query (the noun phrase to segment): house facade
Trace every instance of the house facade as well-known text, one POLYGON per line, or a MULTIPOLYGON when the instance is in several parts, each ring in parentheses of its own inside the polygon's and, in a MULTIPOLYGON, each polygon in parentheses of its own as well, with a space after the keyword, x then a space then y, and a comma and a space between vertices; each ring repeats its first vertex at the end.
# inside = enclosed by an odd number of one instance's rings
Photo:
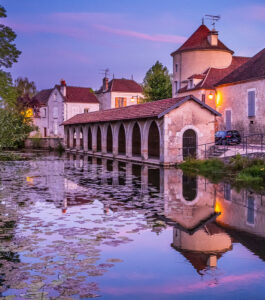
POLYGON ((173 96, 177 97, 191 94, 221 113, 222 117, 217 118, 218 123, 217 130, 226 130, 235 129, 240 131, 244 135, 262 132, 265 124, 262 117, 264 113, 265 67, 264 58, 265 54, 264 50, 253 57, 248 57, 234 56, 234 52, 221 42, 219 38, 218 33, 215 29, 211 30, 202 24, 187 40, 183 45, 171 54, 173 61, 173 77, 172 88, 173 96))
POLYGON ((62 80, 60 85, 55 85, 54 89, 49 89, 41 91, 31 100, 39 104, 39 109, 35 112, 34 117, 34 123, 39 129, 40 133, 42 137, 58 137, 63 138, 64 134, 63 126, 60 126, 64 121, 72 117, 77 114, 82 113, 86 113, 99 110, 99 103, 96 97, 89 88, 69 86, 66 85, 65 81, 62 80))
POLYGON ((100 103, 100 110, 103 110, 128 106, 138 104, 140 103, 143 96, 143 92, 142 88, 138 83, 133 80, 125 79, 112 79, 110 82, 107 77, 103 78, 103 82, 102 86, 99 91, 96 92, 96 95, 100 103))

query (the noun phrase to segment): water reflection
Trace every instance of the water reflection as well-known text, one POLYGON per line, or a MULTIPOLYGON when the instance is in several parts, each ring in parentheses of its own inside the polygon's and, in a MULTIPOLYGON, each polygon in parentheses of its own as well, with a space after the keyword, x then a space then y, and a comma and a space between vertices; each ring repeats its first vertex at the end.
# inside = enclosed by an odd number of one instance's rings
MULTIPOLYGON (((104 247, 118 247, 125 243, 132 244, 139 238, 135 234, 155 233, 151 240, 133 247, 138 256, 149 243, 158 249, 164 247, 165 241, 160 238, 164 232, 170 232, 170 238, 167 242, 168 251, 163 256, 170 255, 171 251, 183 259, 192 269, 194 276, 206 278, 210 274, 216 279, 222 277, 222 258, 236 251, 236 246, 240 245, 264 261, 265 257, 265 196, 247 190, 235 191, 229 183, 214 184, 201 177, 188 177, 180 170, 172 168, 160 168, 128 162, 67 153, 63 159, 52 157, 45 157, 36 161, 28 161, 23 166, 14 164, 1 172, 3 189, 0 193, 0 211, 1 217, 0 232, 6 251, 0 251, 1 291, 5 292, 20 281, 26 283, 18 286, 25 287, 34 272, 34 280, 42 283, 48 296, 54 297, 74 295, 84 285, 91 284, 91 276, 102 276, 113 264, 109 262, 99 262, 104 247), (67 281, 70 277, 74 282, 73 286, 67 281)), ((88 294, 96 296, 97 287, 92 284, 88 294)), ((169 262, 168 268, 176 263, 175 258, 169 262)), ((147 254, 151 257, 154 249, 147 254)), ((187 266, 183 264, 182 269, 186 270, 187 266)), ((128 253, 128 260, 133 259, 128 253)))

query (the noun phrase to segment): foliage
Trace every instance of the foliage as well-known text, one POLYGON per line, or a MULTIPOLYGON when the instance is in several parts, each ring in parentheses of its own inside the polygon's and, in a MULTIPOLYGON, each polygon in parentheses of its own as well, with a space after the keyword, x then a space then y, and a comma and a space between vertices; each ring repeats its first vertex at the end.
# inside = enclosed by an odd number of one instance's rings
POLYGON ((15 81, 15 87, 17 91, 17 93, 19 97, 23 97, 27 95, 31 98, 35 95, 37 90, 36 85, 34 81, 28 81, 30 80, 26 77, 18 77, 15 81))
POLYGON ((17 106, 16 105, 17 93, 15 88, 13 87, 12 78, 10 74, 11 73, 4 72, 0 70, 0 99, 2 99, 4 106, 13 107, 17 106))
MULTIPOLYGON (((16 46, 14 43, 16 36, 15 32, 10 28, 9 27, 2 24, 0 24, 0 68, 2 67, 9 68, 11 67, 13 63, 17 62, 18 57, 22 53, 18 50, 17 50, 16 46)), ((6 12, 5 8, 0 5, 0 18, 5 18, 6 16, 6 12)))
POLYGON ((19 161, 24 160, 22 161, 26 160, 26 158, 21 156, 22 155, 17 155, 11 152, 1 152, 0 155, 0 161, 19 161))
POLYGON ((164 66, 158 61, 147 71, 143 84, 143 90, 145 98, 145 101, 154 101, 162 99, 171 98, 172 96, 172 87, 169 72, 166 66, 164 66))
POLYGON ((6 108, 4 109, 0 109, 0 149, 15 149, 22 146, 24 142, 28 135, 34 128, 31 123, 30 119, 26 118, 24 114, 20 113, 14 109, 6 108))
POLYGON ((60 142, 59 144, 56 148, 55 150, 60 154, 62 154, 65 150, 62 144, 60 142))

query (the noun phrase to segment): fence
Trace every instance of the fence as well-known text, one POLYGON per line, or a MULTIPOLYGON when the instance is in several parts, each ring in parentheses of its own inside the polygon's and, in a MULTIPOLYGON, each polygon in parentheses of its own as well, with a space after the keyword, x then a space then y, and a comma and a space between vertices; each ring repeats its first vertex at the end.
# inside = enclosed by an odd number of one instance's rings
POLYGON ((248 155, 254 153, 265 153, 265 134, 254 134, 250 135, 241 137, 241 144, 221 145, 217 145, 214 143, 209 143, 197 145, 188 146, 184 146, 181 148, 179 148, 179 151, 181 158, 185 159, 189 157, 195 157, 201 159, 216 157, 229 157, 234 156, 237 154, 244 155, 248 155))

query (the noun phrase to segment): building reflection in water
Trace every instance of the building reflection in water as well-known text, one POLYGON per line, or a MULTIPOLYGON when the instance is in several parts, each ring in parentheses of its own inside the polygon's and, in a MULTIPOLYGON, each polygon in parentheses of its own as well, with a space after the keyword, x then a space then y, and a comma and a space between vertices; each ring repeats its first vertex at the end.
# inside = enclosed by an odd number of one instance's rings
POLYGON ((213 184, 201 177, 190 177, 183 174, 181 170, 173 168, 160 168, 128 162, 88 156, 83 156, 67 153, 64 160, 61 160, 63 176, 54 182, 50 182, 51 195, 57 191, 53 199, 57 207, 61 208, 64 213, 69 212, 72 206, 92 203, 96 199, 101 201, 103 205, 103 210, 106 214, 113 213, 118 210, 139 209, 144 212, 149 225, 156 220, 172 227, 172 247, 181 254, 189 261, 199 274, 204 274, 205 270, 218 267, 218 261, 225 252, 232 250, 234 243, 240 243, 264 260, 265 256, 264 242, 265 236, 265 203, 264 196, 245 190, 238 192, 230 187, 230 183, 213 184), (61 190, 57 185, 62 185, 61 190))

